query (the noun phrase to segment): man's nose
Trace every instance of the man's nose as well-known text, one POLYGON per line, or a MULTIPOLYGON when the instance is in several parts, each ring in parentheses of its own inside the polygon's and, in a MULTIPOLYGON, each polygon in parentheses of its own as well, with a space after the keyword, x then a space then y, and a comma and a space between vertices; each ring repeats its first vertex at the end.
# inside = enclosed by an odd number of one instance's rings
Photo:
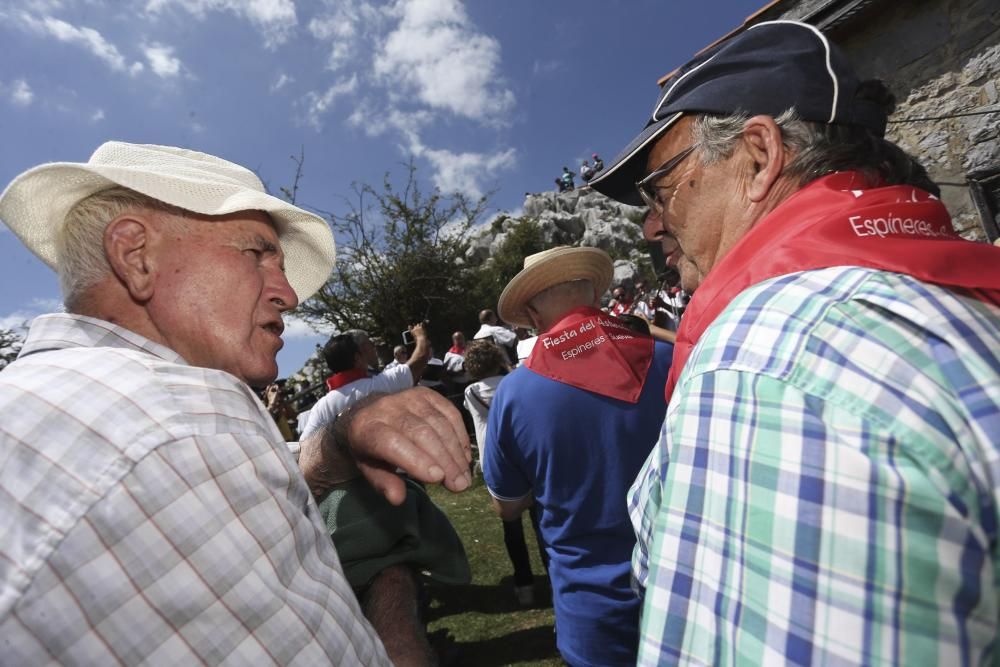
POLYGON ((644 218, 642 227, 644 239, 648 241, 659 241, 664 234, 666 233, 661 219, 650 210, 649 210, 644 218))
POLYGON ((298 304, 298 298, 283 272, 279 272, 273 282, 271 289, 270 301, 278 307, 279 311, 283 312, 294 309, 298 304))

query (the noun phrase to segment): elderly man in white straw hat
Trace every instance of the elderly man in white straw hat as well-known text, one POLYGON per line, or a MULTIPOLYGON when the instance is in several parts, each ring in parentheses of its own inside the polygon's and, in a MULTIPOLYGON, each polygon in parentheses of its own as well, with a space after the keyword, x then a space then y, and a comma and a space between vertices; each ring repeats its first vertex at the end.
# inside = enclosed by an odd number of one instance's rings
MULTIPOLYGON (((0 375, 0 534, 0 640, 4 664, 276 664, 390 664, 384 647, 362 615, 311 497, 331 484, 329 445, 302 452, 300 469, 250 386, 264 386, 276 376, 284 313, 322 286, 334 264, 334 240, 324 220, 267 194, 251 171, 211 155, 176 148, 111 142, 100 146, 88 162, 41 165, 17 177, 0 197, 0 218, 36 255, 58 271, 67 312, 35 319, 19 358, 0 375)), ((351 448, 371 482, 396 503, 403 499, 403 484, 392 472, 398 465, 417 478, 460 490, 468 486, 468 440, 458 413, 432 392, 416 390, 382 399, 343 417, 337 445, 351 448)))
POLYGON ((639 602, 629 586, 629 563, 635 538, 629 526, 624 495, 655 442, 666 408, 663 391, 671 361, 672 345, 637 334, 597 307, 612 280, 613 262, 606 252, 595 248, 557 247, 525 258, 523 270, 508 283, 498 302, 500 317, 516 326, 536 328, 540 333, 529 358, 500 383, 489 412, 485 446, 482 458, 484 477, 498 513, 507 521, 517 517, 534 502, 541 508, 539 527, 549 558, 559 651, 569 665, 632 665, 636 658, 639 602))

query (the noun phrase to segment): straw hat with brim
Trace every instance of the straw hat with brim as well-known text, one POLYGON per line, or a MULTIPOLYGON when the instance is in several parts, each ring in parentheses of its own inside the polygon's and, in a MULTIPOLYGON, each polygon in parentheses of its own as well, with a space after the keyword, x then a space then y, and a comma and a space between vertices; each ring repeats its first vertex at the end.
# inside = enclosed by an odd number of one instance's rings
POLYGON ((53 269, 57 269, 56 235, 70 209, 87 196, 115 186, 123 186, 170 205, 204 215, 220 215, 249 210, 266 212, 274 222, 285 258, 286 275, 300 302, 313 294, 324 284, 334 266, 335 248, 333 236, 327 224, 322 218, 266 193, 260 180, 250 170, 220 158, 199 152, 166 146, 132 144, 112 141, 101 145, 86 163, 51 163, 38 166, 19 175, 0 196, 0 218, 28 248, 53 269))
POLYGON ((501 319, 511 324, 528 328, 533 326, 526 308, 527 302, 537 294, 557 284, 584 279, 591 281, 598 294, 603 294, 609 287, 613 278, 613 261, 607 253, 597 248, 561 246, 531 255, 524 259, 524 268, 508 283, 499 299, 498 309, 501 319))

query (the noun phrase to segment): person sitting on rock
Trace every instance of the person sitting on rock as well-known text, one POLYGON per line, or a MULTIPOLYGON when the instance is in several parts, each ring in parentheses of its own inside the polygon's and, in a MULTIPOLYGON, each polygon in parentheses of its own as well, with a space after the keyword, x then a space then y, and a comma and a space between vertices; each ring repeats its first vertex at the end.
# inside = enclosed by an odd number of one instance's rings
POLYGON ((603 169, 604 166, 603 161, 597 153, 593 153, 592 156, 593 164, 593 173, 595 174, 603 169))
POLYGON ((589 181, 594 174, 594 170, 592 168, 589 164, 587 160, 583 160, 580 170, 580 175, 583 181, 589 181))
POLYGON ((575 188, 575 175, 564 165, 561 177, 563 188, 561 191, 573 191, 575 188))

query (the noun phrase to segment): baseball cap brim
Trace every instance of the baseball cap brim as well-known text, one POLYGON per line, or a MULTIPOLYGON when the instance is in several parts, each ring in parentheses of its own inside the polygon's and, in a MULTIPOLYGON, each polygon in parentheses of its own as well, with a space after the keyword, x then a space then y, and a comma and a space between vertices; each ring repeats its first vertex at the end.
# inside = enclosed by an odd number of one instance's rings
POLYGON ((588 182, 589 186, 608 197, 624 204, 635 206, 646 206, 634 185, 646 174, 648 153, 659 138, 680 119, 683 113, 678 112, 659 121, 652 121, 615 157, 610 166, 601 171, 597 176, 588 182))

